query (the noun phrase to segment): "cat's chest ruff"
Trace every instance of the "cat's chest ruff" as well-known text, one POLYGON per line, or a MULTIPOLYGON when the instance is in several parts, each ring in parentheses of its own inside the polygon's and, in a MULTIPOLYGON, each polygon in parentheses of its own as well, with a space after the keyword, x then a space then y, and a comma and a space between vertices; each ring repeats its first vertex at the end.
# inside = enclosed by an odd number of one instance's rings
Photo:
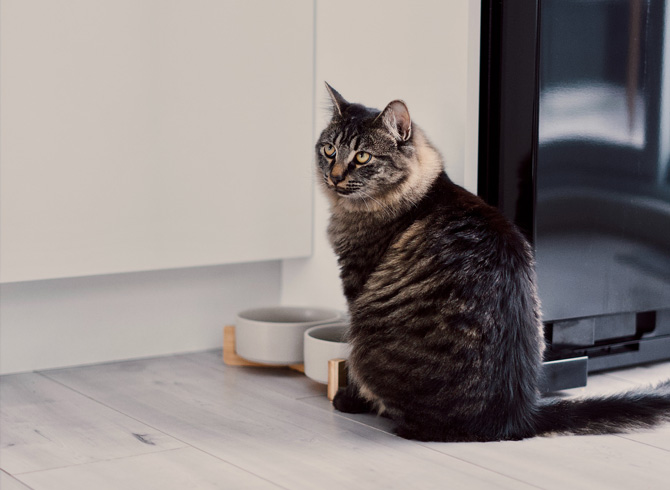
POLYGON ((349 215, 347 220, 339 220, 334 217, 329 228, 329 233, 332 245, 338 257, 345 296, 349 302, 355 300, 361 293, 369 277, 377 268, 385 255, 397 232, 398 223, 389 223, 385 226, 381 226, 371 220, 357 219, 355 215, 349 215))
POLYGON ((390 238, 391 230, 378 223, 373 220, 357 217, 356 215, 351 215, 346 218, 332 219, 329 231, 331 242, 336 253, 342 258, 358 255, 367 255, 384 246, 390 238))

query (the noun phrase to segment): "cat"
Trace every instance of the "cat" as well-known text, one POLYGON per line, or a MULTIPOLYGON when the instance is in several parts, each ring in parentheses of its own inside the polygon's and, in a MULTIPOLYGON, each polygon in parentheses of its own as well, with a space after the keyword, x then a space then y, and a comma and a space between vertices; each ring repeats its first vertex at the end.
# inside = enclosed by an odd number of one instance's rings
POLYGON ((520 231, 496 209, 448 179, 441 156, 410 116, 405 102, 394 99, 381 111, 346 101, 335 89, 326 84, 332 103, 332 118, 316 143, 317 178, 329 200, 331 215, 327 233, 340 265, 342 284, 350 315, 349 341, 352 348, 349 360, 349 385, 339 390, 332 403, 338 411, 353 413, 376 411, 392 419, 398 436, 425 441, 482 441, 515 440, 554 433, 597 434, 649 427, 670 419, 670 381, 643 392, 629 392, 607 397, 580 399, 541 398, 538 387, 545 344, 535 281, 533 250, 520 231))

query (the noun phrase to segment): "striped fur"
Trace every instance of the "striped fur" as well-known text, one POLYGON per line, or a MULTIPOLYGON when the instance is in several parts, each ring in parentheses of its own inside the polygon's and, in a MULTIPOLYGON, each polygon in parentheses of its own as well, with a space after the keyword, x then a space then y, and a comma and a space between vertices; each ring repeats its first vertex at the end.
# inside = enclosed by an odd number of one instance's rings
POLYGON ((455 441, 520 439, 553 432, 604 433, 651 425, 670 418, 670 391, 666 386, 649 393, 628 393, 617 397, 574 401, 541 399, 537 388, 544 346, 538 299, 536 293, 532 250, 520 232, 495 209, 450 181, 443 169, 442 160, 423 133, 410 119, 405 104, 394 100, 383 112, 348 102, 328 86, 333 102, 333 118, 316 143, 317 167, 325 191, 331 202, 330 240, 339 260, 343 287, 351 315, 350 385, 336 395, 334 406, 343 412, 382 411, 396 422, 398 435, 419 440, 455 441), (359 150, 374 155, 369 163, 357 166, 354 159, 359 150))

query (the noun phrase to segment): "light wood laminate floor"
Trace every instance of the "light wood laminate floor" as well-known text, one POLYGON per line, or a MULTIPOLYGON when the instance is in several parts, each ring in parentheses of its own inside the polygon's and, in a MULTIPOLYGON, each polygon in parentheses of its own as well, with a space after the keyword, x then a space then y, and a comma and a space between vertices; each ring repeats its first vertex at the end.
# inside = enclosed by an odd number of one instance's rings
MULTIPOLYGON (((468 489, 491 488, 526 489, 670 489, 670 424, 645 432, 603 436, 555 436, 515 442, 477 443, 420 443, 395 437, 389 420, 368 415, 345 415, 334 411, 325 396, 325 388, 290 370, 223 366, 220 351, 209 352, 5 376, 0 379, 0 486, 1 490, 212 489, 468 489)), ((670 378, 670 363, 661 363, 590 376, 588 388, 565 391, 567 396, 611 392, 670 378)))

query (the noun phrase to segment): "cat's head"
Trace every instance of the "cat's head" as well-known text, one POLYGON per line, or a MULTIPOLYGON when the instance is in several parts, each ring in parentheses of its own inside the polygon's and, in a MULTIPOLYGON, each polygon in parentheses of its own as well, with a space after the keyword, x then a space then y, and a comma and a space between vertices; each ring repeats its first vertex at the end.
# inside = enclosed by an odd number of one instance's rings
POLYGON ((335 89, 326 84, 333 105, 331 121, 321 134, 316 146, 317 177, 333 203, 340 205, 348 210, 376 211, 380 208, 393 209, 404 203, 416 202, 428 189, 442 169, 442 163, 439 154, 429 143, 422 132, 413 124, 406 104, 400 100, 391 101, 382 111, 346 101, 335 89))

